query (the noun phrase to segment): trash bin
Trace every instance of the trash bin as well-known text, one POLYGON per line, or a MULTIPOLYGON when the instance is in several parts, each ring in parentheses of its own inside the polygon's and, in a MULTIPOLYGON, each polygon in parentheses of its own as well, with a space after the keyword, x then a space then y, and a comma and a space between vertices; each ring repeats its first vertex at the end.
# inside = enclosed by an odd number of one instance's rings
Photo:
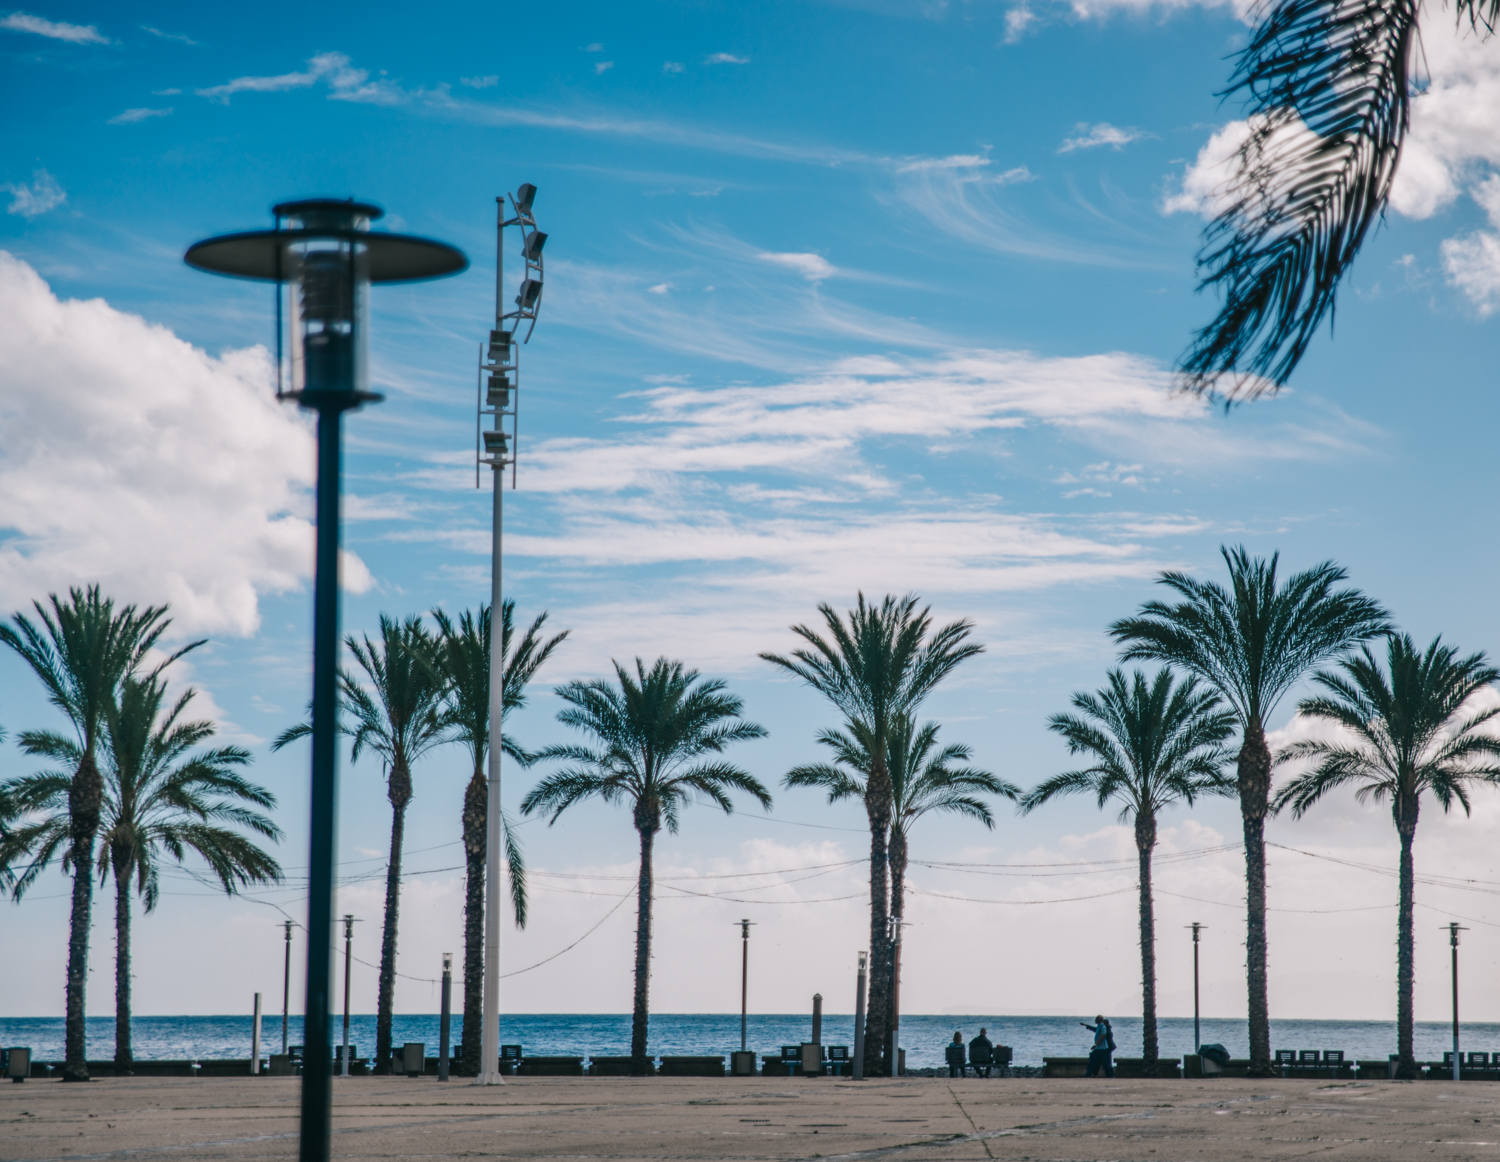
POLYGON ((9 1077, 12 1081, 17 1083, 22 1082, 29 1076, 31 1068, 31 1058, 32 1050, 28 1047, 12 1047, 4 1051, 4 1075, 9 1077))
POLYGON ((402 1055, 404 1070, 409 1078, 417 1078, 421 1076, 425 1065, 425 1043, 404 1043, 402 1055))
POLYGON ((753 1076, 756 1070, 755 1061, 755 1051, 734 1051, 730 1053, 731 1063, 731 1075, 736 1076, 753 1076))

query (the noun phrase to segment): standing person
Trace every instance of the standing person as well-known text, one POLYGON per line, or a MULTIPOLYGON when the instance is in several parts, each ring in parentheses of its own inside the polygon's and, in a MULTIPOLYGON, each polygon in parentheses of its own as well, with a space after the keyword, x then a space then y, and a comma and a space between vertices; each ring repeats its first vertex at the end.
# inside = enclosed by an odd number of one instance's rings
POLYGON ((981 1027, 978 1035, 968 1043, 969 1063, 975 1068, 977 1077, 983 1071, 983 1076, 988 1079, 993 1063, 993 1044, 988 1038, 986 1028, 981 1027))
POLYGON ((950 1078, 960 1078, 965 1076, 966 1057, 964 1044, 961 1031, 955 1031, 952 1042, 946 1047, 946 1060, 948 1065, 950 1078))
POLYGON ((1090 1053, 1085 1077, 1096 1077, 1101 1070, 1107 1078, 1115 1077, 1111 1056, 1115 1046, 1111 1026, 1102 1015, 1096 1015, 1095 1022, 1092 1026, 1086 1022, 1079 1022, 1084 1027, 1090 1029, 1094 1036, 1094 1042, 1090 1053))

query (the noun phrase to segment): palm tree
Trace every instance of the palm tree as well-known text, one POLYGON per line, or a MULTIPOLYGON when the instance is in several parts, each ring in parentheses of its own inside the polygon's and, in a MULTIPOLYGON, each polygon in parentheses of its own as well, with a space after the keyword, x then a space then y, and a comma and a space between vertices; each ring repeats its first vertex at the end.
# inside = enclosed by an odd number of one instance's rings
MULTIPOLYGON (((1223 291, 1217 318, 1198 332, 1180 364, 1188 388, 1234 399, 1262 394, 1285 385, 1324 318, 1332 318, 1337 287, 1351 266, 1371 225, 1383 218, 1409 122, 1414 53, 1420 52, 1420 5, 1409 0, 1280 0, 1269 6, 1238 60, 1227 92, 1247 97, 1250 134, 1239 150, 1237 171, 1225 192, 1226 205, 1206 230, 1199 257, 1202 285, 1223 291)), ((1500 19, 1500 0, 1455 0, 1458 21, 1486 36, 1500 19)))
POLYGON ((522 811, 548 813, 550 825, 571 805, 594 796, 608 803, 628 802, 639 839, 638 910, 631 1051, 631 1073, 641 1075, 651 1072, 647 1052, 653 885, 654 839, 664 824, 675 835, 682 811, 696 792, 728 814, 734 809, 726 790, 746 791, 769 811, 772 797, 760 782, 744 770, 716 757, 734 743, 766 736, 765 728, 741 719, 742 700, 726 693, 724 681, 704 679, 678 662, 659 658, 648 671, 637 657, 634 676, 618 663, 614 663, 618 687, 603 680, 569 683, 555 691, 569 706, 558 713, 557 720, 591 736, 598 746, 561 745, 545 748, 536 758, 565 760, 573 764, 544 778, 524 797, 522 811))
MULTIPOLYGON (((345 643, 370 685, 373 694, 348 670, 340 676, 341 697, 353 717, 353 725, 342 728, 352 736, 351 763, 367 748, 382 758, 393 815, 387 873, 377 1008, 375 1073, 390 1072, 393 1005, 405 815, 413 795, 412 767, 427 751, 446 741, 443 711, 446 689, 434 639, 417 616, 399 623, 382 613, 379 640, 346 638, 345 643)), ((288 729, 273 743, 273 751, 312 732, 308 723, 288 729)))
MULTIPOLYGON (((78 759, 68 785, 68 843, 61 858, 73 876, 66 992, 64 1081, 87 1081, 85 1006, 89 931, 91 922, 94 845, 101 817, 105 786, 96 761, 107 711, 124 679, 139 670, 170 624, 166 606, 115 609, 113 601, 102 597, 98 585, 85 589, 71 588, 67 600, 49 594, 50 610, 34 601, 40 625, 21 613, 14 614, 10 625, 0 625, 0 642, 17 652, 40 680, 50 701, 68 720, 76 735, 78 759)), ((156 672, 203 643, 198 640, 172 653, 156 667, 156 672)), ((39 732, 24 732, 19 741, 28 754, 39 732)), ((0 866, 11 866, 12 861, 0 853, 0 866)))
MULTIPOLYGON (((431 612, 437 626, 437 655, 448 690, 444 719, 453 740, 469 751, 473 773, 465 792, 462 817, 462 831, 466 863, 465 940, 463 975, 463 1036, 460 1043, 459 1074, 473 1077, 480 1072, 480 1039, 470 1033, 482 1027, 483 1011, 485 877, 486 871, 488 779, 486 771, 490 723, 491 607, 482 604, 476 613, 463 610, 456 621, 440 608, 431 612)), ((502 605, 503 706, 506 712, 524 707, 528 683, 568 634, 567 630, 544 641, 541 635, 548 613, 541 612, 512 650, 514 602, 506 599, 502 605)), ((516 926, 524 929, 527 911, 526 877, 523 853, 509 817, 502 811, 501 824, 516 926)), ((530 764, 531 756, 510 737, 502 733, 502 750, 523 766, 530 764)))
MULTIPOLYGON (((233 824, 277 841, 282 833, 270 819, 246 806, 274 809, 276 798, 232 769, 250 762, 250 752, 230 745, 189 754, 216 732, 212 721, 178 721, 196 693, 191 688, 164 713, 165 685, 156 674, 141 679, 127 678, 105 719, 105 786, 97 867, 101 886, 112 872, 115 884, 116 970, 116 1072, 127 1073, 134 1067, 131 1045, 131 880, 150 913, 159 904, 159 853, 165 852, 181 864, 190 850, 203 858, 228 895, 250 883, 280 882, 279 864, 245 835, 222 824, 233 824)), ((16 886, 18 899, 69 834, 68 794, 70 779, 66 771, 50 771, 9 781, 0 791, 33 819, 17 840, 33 856, 32 873, 16 886)), ((52 732, 35 732, 29 751, 76 767, 81 756, 76 742, 52 732)))
POLYGON ((1414 930, 1414 870, 1412 848, 1422 794, 1430 793, 1447 813, 1456 801, 1469 814, 1468 784, 1500 782, 1500 741, 1481 730, 1500 714, 1500 708, 1478 709, 1468 705, 1474 695, 1500 678, 1500 673, 1480 652, 1459 659, 1456 649, 1435 638, 1424 653, 1404 634, 1388 638, 1385 670, 1367 647, 1341 663, 1341 673, 1319 673, 1313 680, 1328 693, 1302 701, 1298 707, 1302 715, 1332 722, 1343 728, 1341 740, 1303 740, 1281 751, 1277 760, 1312 759, 1317 766, 1283 787, 1276 797, 1276 810, 1289 805, 1297 819, 1328 792, 1351 783, 1360 802, 1389 800, 1400 843, 1398 934, 1398 1078, 1418 1077, 1413 1051, 1414 930))
POLYGON ((1176 605, 1155 601, 1143 603, 1139 615, 1115 622, 1109 633, 1122 648, 1122 660, 1153 660, 1177 666, 1203 679, 1228 705, 1242 734, 1236 772, 1246 858, 1248 1019, 1252 1075, 1272 1076, 1268 1016, 1264 822, 1268 812, 1272 762, 1264 724, 1281 699, 1310 669, 1390 629, 1384 608, 1355 589, 1335 587, 1348 576, 1343 568, 1327 561, 1277 584, 1278 553, 1269 560, 1250 557, 1244 548, 1220 547, 1230 575, 1230 589, 1171 571, 1157 579, 1185 599, 1176 605))
POLYGON ((1094 795, 1101 809, 1112 799, 1121 801, 1121 822, 1133 821, 1138 860, 1140 947, 1143 997, 1143 1066, 1146 1076, 1156 1076, 1158 1065, 1152 864, 1159 812, 1179 801, 1191 806, 1199 795, 1233 795, 1235 787, 1221 772, 1229 756, 1222 743, 1234 732, 1234 715, 1220 708, 1220 699, 1190 675, 1174 688, 1171 672, 1164 668, 1150 681, 1137 670, 1129 680, 1118 668, 1107 673, 1107 686, 1095 693, 1076 692, 1071 701, 1079 714, 1052 715, 1048 727, 1066 739, 1070 755, 1088 755, 1090 766, 1052 776, 1027 793, 1020 805, 1024 814, 1061 795, 1083 793, 1094 795))
POLYGON ((870 831, 871 975, 866 1024, 865 1072, 872 1075, 894 1072, 895 1054, 886 1055, 894 989, 894 955, 888 891, 889 833, 894 816, 894 790, 886 758, 893 729, 903 716, 911 716, 929 693, 960 662, 982 651, 982 646, 967 641, 973 625, 962 619, 933 631, 929 606, 918 610, 916 596, 886 597, 879 606, 867 602, 860 592, 856 607, 848 612, 846 623, 828 603, 818 605, 829 638, 802 624, 791 629, 808 644, 786 656, 764 653, 760 657, 800 678, 839 709, 849 736, 871 759, 863 796, 870 831))
MULTIPOLYGON (((888 741, 886 758, 892 786, 892 818, 889 841, 890 905, 893 927, 899 932, 904 919, 904 880, 909 858, 909 837, 912 824, 931 811, 953 813, 973 818, 993 830, 993 814, 981 794, 1016 801, 1021 789, 985 771, 955 764, 969 763, 973 754, 967 745, 954 743, 935 751, 939 726, 930 722, 916 729, 910 714, 898 719, 888 741)), ((845 799, 864 799, 872 764, 866 750, 852 737, 838 730, 824 730, 817 740, 834 750, 835 762, 797 766, 783 780, 787 787, 818 787, 827 790, 829 804, 845 799)), ((890 1020, 893 1031, 898 1017, 893 988, 890 1020)), ((899 977, 900 940, 893 955, 894 974, 899 977)))

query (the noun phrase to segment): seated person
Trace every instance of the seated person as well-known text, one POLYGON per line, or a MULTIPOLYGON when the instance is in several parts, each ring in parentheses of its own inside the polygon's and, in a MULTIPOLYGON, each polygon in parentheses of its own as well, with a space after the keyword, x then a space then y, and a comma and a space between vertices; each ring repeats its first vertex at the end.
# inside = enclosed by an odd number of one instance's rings
POLYGON ((968 1050, 970 1064, 976 1069, 976 1075, 980 1075, 981 1069, 984 1077, 988 1078, 993 1064, 993 1045, 986 1035, 987 1031, 983 1026, 976 1037, 969 1042, 968 1050))
POLYGON ((946 1059, 950 1073, 950 1078, 965 1076, 965 1049, 963 1039, 960 1031, 955 1031, 952 1042, 946 1047, 946 1059))

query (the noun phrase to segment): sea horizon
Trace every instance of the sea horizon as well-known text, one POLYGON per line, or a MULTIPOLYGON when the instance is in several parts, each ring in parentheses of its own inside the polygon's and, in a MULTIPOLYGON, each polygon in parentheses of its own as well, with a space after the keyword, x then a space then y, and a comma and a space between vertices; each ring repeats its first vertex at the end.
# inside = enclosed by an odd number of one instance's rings
MULTIPOLYGON (((1032 1016, 972 1014, 905 1014, 900 1022, 908 1069, 942 1066, 944 1048, 956 1030, 968 1041, 984 1026, 992 1042, 1012 1047, 1016 1065, 1040 1066, 1044 1056, 1084 1056, 1091 1040, 1078 1015, 1032 1016)), ((136 1060, 203 1060, 249 1058, 252 1017, 247 1014, 177 1016, 142 1014, 131 1017, 132 1049, 136 1060)), ((526 1055, 623 1055, 629 1053, 631 1014, 501 1014, 501 1043, 522 1045, 526 1055)), ((1272 1049, 1342 1050, 1348 1059, 1383 1059, 1396 1050, 1396 1022, 1375 1020, 1272 1019, 1272 1049)), ((652 1055, 725 1055, 741 1046, 739 1013, 652 1013, 647 1050, 652 1055)), ((0 1046, 30 1046, 36 1060, 59 1060, 63 1054, 64 1017, 0 1017, 0 1046)), ((746 1020, 746 1046, 763 1056, 811 1039, 811 1016, 803 1014, 749 1014, 746 1020)), ((441 1016, 433 1014, 395 1014, 392 1024, 393 1045, 424 1042, 429 1056, 437 1055, 441 1016)), ((1201 1018, 1202 1043, 1220 1042, 1236 1057, 1249 1056, 1245 1018, 1201 1018)), ((1164 1060, 1193 1052, 1193 1017, 1158 1017, 1158 1051, 1164 1060)), ((1451 1021, 1416 1022, 1415 1055, 1420 1060, 1437 1060, 1453 1046, 1451 1021)), ((87 1020, 87 1053, 89 1060, 113 1060, 115 1017, 91 1015, 87 1020)), ((1461 1049, 1500 1053, 1500 1023, 1461 1024, 1461 1049)), ((1119 1056, 1140 1056, 1142 1034, 1140 1017, 1112 1018, 1119 1056)), ((823 1013, 821 1040, 826 1045, 853 1044, 853 1014, 823 1013)), ((366 1013, 350 1015, 350 1041, 359 1056, 368 1056, 375 1043, 376 1015, 366 1013)), ((281 1052, 282 1019, 279 1011, 262 1015, 261 1056, 281 1052)), ((287 1020, 286 1044, 302 1045, 302 1016, 293 1013, 287 1020)), ((462 1018, 454 1013, 450 1030, 453 1046, 461 1039, 462 1018)), ((333 1042, 342 1042, 342 1017, 332 1023, 333 1042)))

